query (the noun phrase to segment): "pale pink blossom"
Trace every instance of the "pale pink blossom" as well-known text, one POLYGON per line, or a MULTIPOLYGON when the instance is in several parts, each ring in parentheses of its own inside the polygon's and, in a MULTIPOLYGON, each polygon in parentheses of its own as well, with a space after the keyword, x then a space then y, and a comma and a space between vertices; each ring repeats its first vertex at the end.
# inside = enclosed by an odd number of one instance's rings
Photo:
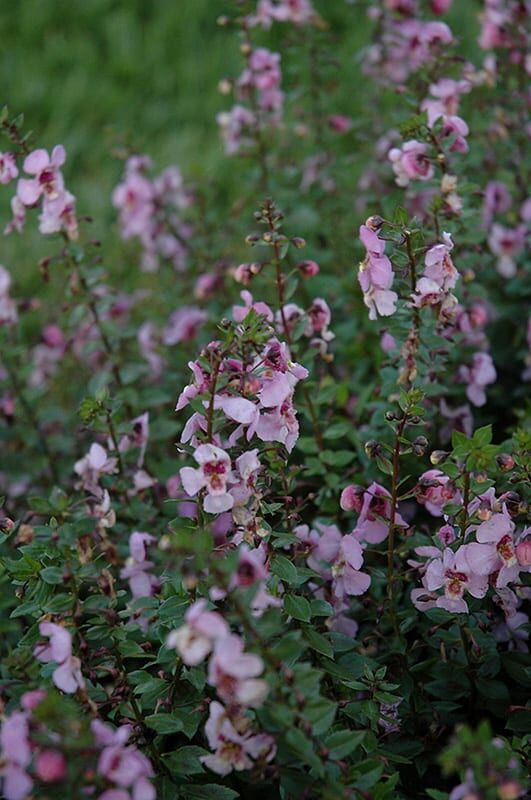
POLYGON ((18 176, 18 169, 16 163, 16 159, 13 153, 10 152, 0 153, 0 184, 6 185, 18 176))
POLYGON ((66 628, 51 622, 43 622, 38 626, 41 636, 49 637, 49 642, 37 644, 34 649, 34 654, 38 660, 44 663, 55 661, 58 665, 52 675, 53 682, 58 688, 66 693, 74 693, 85 686, 84 680, 81 673, 81 664, 80 659, 72 655, 72 636, 66 628))
POLYGON ((389 152, 388 156, 395 173, 397 185, 403 187, 407 186, 411 180, 418 180, 425 181, 431 179, 434 173, 434 169, 433 165, 427 156, 428 146, 424 143, 414 140, 409 140, 400 148, 392 148, 389 152))
POLYGON ((210 513, 218 513, 229 510, 233 505, 234 501, 228 490, 228 483, 233 482, 233 477, 230 458, 224 450, 211 444, 202 444, 194 452, 194 458, 199 465, 198 468, 185 467, 180 470, 180 474, 183 486, 188 495, 192 497, 205 488, 207 492, 203 502, 204 510, 210 513))
POLYGON ((74 468, 75 473, 80 476, 82 485, 85 490, 93 494, 98 494, 102 491, 99 486, 99 481, 102 475, 107 474, 114 474, 117 470, 117 458, 109 458, 106 450, 99 443, 93 443, 86 455, 75 463, 74 468))
POLYGON ((206 599, 200 599, 190 606, 185 615, 185 623, 179 628, 171 632, 167 637, 166 644, 168 648, 176 649, 185 664, 191 666, 201 663, 212 650, 217 640, 230 636, 230 631, 228 625, 219 613, 207 610, 207 603, 206 599))
POLYGON ((490 384, 496 382, 497 374, 491 357, 488 353, 480 352, 473 355, 471 367, 463 365, 459 368, 458 375, 460 381, 467 384, 466 393, 468 400, 475 406, 479 407, 485 405, 486 401, 485 387, 490 384))
POLYGON ((264 666, 261 658, 257 655, 245 653, 243 640, 234 634, 217 640, 209 663, 208 674, 208 683, 215 687, 220 698, 226 702, 236 703, 246 707, 258 707, 262 705, 268 692, 268 687, 266 683, 257 677, 263 673, 264 666))
POLYGON ((210 748, 215 751, 212 755, 201 756, 202 763, 212 771, 220 775, 228 775, 232 770, 239 771, 251 769, 255 760, 259 759, 266 762, 270 761, 274 756, 276 751, 274 740, 267 734, 252 735, 248 729, 245 718, 239 719, 236 723, 241 722, 242 732, 238 732, 226 710, 219 702, 215 701, 210 704, 209 717, 205 726, 205 731, 210 748))

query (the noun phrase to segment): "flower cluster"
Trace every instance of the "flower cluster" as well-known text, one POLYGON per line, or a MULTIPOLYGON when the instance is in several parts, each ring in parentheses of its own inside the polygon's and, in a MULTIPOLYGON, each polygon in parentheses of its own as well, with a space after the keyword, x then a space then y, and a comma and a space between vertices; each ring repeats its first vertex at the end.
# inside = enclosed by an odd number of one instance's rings
MULTIPOLYGON (((19 178, 16 195, 11 200, 13 219, 6 227, 6 234, 16 230, 20 233, 24 227, 27 208, 40 208, 39 231, 43 234, 51 234, 63 231, 69 239, 76 240, 78 235, 78 222, 76 216, 76 198, 65 188, 63 175, 61 169, 66 160, 65 148, 61 145, 56 145, 50 155, 45 149, 36 149, 25 157, 22 168, 29 178, 19 178)), ((12 159, 8 159, 10 179, 16 177, 12 159)))
POLYGON ((133 156, 127 160, 123 181, 117 185, 113 193, 113 205, 119 211, 121 234, 125 240, 138 239, 142 247, 141 265, 143 270, 149 272, 158 271, 161 260, 171 263, 180 272, 187 267, 188 241, 192 233, 191 227, 182 218, 182 212, 192 203, 192 195, 189 189, 184 186, 181 174, 176 166, 169 167, 153 179, 148 175, 153 163, 148 156, 133 156))

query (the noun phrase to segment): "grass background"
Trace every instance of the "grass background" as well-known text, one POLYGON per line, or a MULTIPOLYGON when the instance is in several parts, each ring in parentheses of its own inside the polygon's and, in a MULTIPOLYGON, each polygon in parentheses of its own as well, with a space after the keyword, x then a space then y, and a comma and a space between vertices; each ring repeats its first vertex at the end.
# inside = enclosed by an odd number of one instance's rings
MULTIPOLYGON (((215 180, 223 187, 228 203, 235 200, 247 173, 242 162, 224 157, 216 122, 216 112, 230 107, 231 99, 220 95, 216 86, 223 76, 237 76, 243 67, 235 32, 217 26, 218 15, 235 12, 234 0, 63 0, 25 0, 19 3, 3 3, 0 12, 2 104, 7 103, 12 114, 24 112, 26 128, 34 131, 34 145, 49 148, 60 141, 67 149, 68 159, 65 171, 68 186, 78 199, 78 211, 95 217, 94 231, 112 255, 117 232, 110 196, 124 165, 112 153, 125 144, 150 154, 159 168, 178 163, 186 177, 195 180, 215 180)), ((359 49, 368 43, 369 33, 364 4, 342 0, 315 0, 315 5, 330 25, 339 80, 336 111, 358 119, 387 101, 362 74, 359 61, 359 49)), ((16 263, 18 280, 33 284, 35 261, 43 256, 43 239, 36 233, 34 224, 28 224, 24 236, 4 239, 1 261, 11 268, 16 263)), ((476 26, 474 3, 454 11, 453 27, 461 33, 476 26)), ((272 50, 279 44, 288 26, 279 25, 262 37, 272 50)), ((0 192, 0 221, 8 220, 11 186, 0 192)), ((282 51, 284 75, 288 83, 293 63, 290 52, 282 51)))

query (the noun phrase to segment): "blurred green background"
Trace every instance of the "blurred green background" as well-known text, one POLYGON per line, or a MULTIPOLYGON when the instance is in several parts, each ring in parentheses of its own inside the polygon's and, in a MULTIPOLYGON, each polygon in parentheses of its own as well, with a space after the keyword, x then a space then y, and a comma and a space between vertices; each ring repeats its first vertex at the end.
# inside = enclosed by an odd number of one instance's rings
MULTIPOLYGON (((248 181, 247 167, 239 160, 224 157, 215 114, 230 107, 233 100, 218 93, 218 82, 225 76, 237 77, 243 67, 236 33, 217 24, 219 14, 233 14, 237 4, 232 0, 27 0, 0 5, 1 65, 3 79, 2 104, 7 103, 12 114, 25 113, 25 128, 34 131, 34 145, 48 148, 63 142, 69 156, 65 170, 68 188, 78 197, 78 212, 95 217, 94 233, 107 244, 116 238, 115 215, 109 198, 124 165, 114 154, 125 144, 153 156, 157 170, 175 162, 189 180, 215 180, 233 203, 243 182, 248 181)), ((355 118, 375 112, 383 101, 380 90, 375 102, 375 85, 362 76, 359 52, 371 40, 365 2, 338 0, 315 0, 314 5, 330 25, 338 84, 335 111, 355 118)), ((43 253, 43 242, 30 223, 23 237, 4 238, 1 262, 18 265, 19 280, 43 253)), ((454 8, 453 25, 462 33, 467 26, 476 28, 474 3, 464 12, 454 8)), ((289 26, 278 25, 268 32, 256 36, 273 50, 284 39, 289 26)), ((291 71, 304 69, 304 63, 295 64, 290 50, 282 49, 284 84, 289 86, 291 71)), ((10 186, 0 192, 1 226, 9 217, 10 186)), ((352 187, 355 191, 356 160, 354 151, 352 187)), ((305 59, 298 50, 295 59, 305 59)))

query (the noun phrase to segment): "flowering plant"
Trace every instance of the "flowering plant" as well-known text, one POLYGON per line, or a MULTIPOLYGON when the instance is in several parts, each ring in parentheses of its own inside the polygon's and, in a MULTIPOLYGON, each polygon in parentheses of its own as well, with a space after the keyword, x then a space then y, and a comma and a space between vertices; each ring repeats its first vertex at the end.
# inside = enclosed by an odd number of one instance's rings
POLYGON ((1 792, 8 800, 59 797, 129 800, 231 798, 516 798, 525 796, 529 749, 529 600, 531 589, 531 436, 524 384, 530 379, 529 274, 524 259, 531 209, 523 173, 525 77, 529 70, 526 2, 485 0, 477 28, 481 60, 468 40, 453 33, 452 1, 385 0, 368 3, 369 34, 360 58, 368 107, 377 91, 386 100, 357 121, 340 101, 335 33, 325 5, 303 0, 244 2, 217 22, 240 42, 241 72, 219 84, 236 102, 217 116, 224 148, 246 185, 228 215, 219 187, 171 166, 159 171, 149 156, 129 151, 109 203, 117 217, 112 237, 129 271, 124 281, 83 213, 63 145, 43 150, 7 107, 1 114, 0 180, 6 236, 26 238, 37 211, 42 287, 38 298, 27 295, 14 265, 0 267, 0 565, 3 594, 0 755, 1 792))

